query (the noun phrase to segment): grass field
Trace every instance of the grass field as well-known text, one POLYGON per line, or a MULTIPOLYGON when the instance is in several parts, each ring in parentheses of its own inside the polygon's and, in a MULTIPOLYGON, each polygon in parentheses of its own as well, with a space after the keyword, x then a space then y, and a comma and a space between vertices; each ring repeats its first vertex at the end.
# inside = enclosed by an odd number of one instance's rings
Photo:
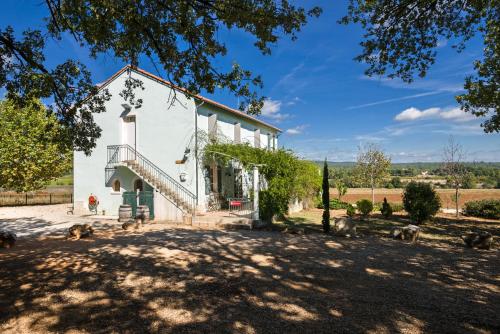
POLYGON ((55 186, 66 186, 73 185, 73 175, 71 174, 67 174, 57 179, 52 181, 48 186, 48 187, 55 186))
MULTIPOLYGON (((500 189, 464 189, 460 191, 461 195, 460 196, 459 205, 462 206, 465 202, 484 199, 500 199, 500 189)), ((385 196, 389 202, 401 202, 403 189, 393 189, 379 188, 375 190, 375 202, 382 202, 385 196)), ((347 202, 354 203, 361 199, 371 199, 371 189, 365 188, 350 188, 342 199, 347 202)), ((454 208, 454 204, 451 199, 454 194, 454 189, 436 189, 441 199, 442 207, 445 208, 454 208)), ((337 198, 338 194, 335 188, 330 188, 330 194, 331 198, 337 198)))
MULTIPOLYGON (((500 236, 500 220, 495 220, 461 216, 458 220, 451 214, 440 213, 435 217, 433 221, 422 225, 422 232, 420 236, 424 240, 429 240, 462 245, 461 235, 468 231, 479 229, 490 232, 498 237, 500 236)), ((396 214, 389 220, 385 219, 378 213, 373 213, 368 220, 356 220, 358 233, 366 235, 376 235, 382 237, 387 237, 392 228, 398 226, 405 226, 411 222, 406 215, 401 213, 396 214)), ((321 222, 323 209, 311 209, 289 215, 287 221, 277 223, 283 227, 292 226, 303 228, 312 232, 322 232, 322 227, 321 222)), ((345 210, 331 210, 331 217, 336 218, 341 217, 345 217, 345 210)))

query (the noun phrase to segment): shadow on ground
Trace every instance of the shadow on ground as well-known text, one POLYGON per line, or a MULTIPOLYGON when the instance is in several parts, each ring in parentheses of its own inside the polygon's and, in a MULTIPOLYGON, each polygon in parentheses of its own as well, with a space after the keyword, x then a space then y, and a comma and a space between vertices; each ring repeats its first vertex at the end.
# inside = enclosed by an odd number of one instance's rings
POLYGON ((13 250, 0 250, 0 329, 3 333, 26 332, 89 332, 238 333, 428 332, 496 332, 500 331, 499 251, 474 251, 459 247, 433 247, 427 244, 411 245, 396 241, 372 237, 350 240, 316 234, 293 236, 275 232, 249 231, 240 232, 206 231, 171 228, 170 229, 127 233, 122 231, 98 233, 93 239, 74 241, 51 239, 22 241, 13 250))

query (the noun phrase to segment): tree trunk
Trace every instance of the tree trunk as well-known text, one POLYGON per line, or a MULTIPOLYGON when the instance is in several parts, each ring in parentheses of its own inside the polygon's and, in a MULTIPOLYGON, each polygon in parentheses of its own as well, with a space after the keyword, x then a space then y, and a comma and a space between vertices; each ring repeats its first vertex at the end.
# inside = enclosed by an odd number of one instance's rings
POLYGON ((375 204, 374 197, 374 186, 373 177, 371 177, 371 188, 372 198, 372 202, 373 206, 375 204))
POLYGON ((456 218, 460 217, 459 216, 459 200, 458 195, 459 189, 460 188, 456 187, 455 192, 455 200, 456 204, 455 202, 456 210, 456 218))

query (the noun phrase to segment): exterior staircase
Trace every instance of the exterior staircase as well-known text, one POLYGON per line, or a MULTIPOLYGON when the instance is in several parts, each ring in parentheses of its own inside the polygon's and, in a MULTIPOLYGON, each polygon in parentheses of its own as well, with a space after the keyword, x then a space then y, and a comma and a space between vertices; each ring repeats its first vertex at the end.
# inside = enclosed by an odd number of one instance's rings
POLYGON ((142 178, 148 183, 171 201, 186 214, 194 215, 196 208, 196 196, 190 191, 172 177, 166 173, 149 160, 142 155, 129 145, 112 145, 107 147, 108 162, 105 169, 106 173, 106 186, 110 182, 113 174, 118 166, 125 166, 142 178))

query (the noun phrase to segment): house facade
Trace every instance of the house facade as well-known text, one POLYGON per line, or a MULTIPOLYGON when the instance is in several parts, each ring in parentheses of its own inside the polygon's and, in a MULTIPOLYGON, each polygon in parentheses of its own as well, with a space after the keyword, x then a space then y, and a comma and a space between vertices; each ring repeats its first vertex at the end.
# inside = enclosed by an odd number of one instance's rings
POLYGON ((218 166, 215 162, 208 164, 195 154, 197 147, 200 152, 207 138, 215 136, 229 142, 246 143, 255 147, 272 150, 278 147, 279 129, 251 116, 201 96, 189 98, 183 90, 156 76, 137 68, 126 66, 100 86, 107 89, 113 96, 106 103, 106 113, 94 114, 95 121, 103 131, 90 157, 81 152, 74 152, 74 210, 88 210, 88 199, 90 195, 96 196, 99 202, 97 212, 117 216, 120 204, 149 204, 156 220, 180 220, 184 215, 220 209, 232 199, 248 199, 252 174, 242 169, 236 161, 231 167, 218 166), (128 105, 120 94, 128 77, 142 81, 144 89, 135 89, 136 99, 142 99, 141 108, 128 105))

